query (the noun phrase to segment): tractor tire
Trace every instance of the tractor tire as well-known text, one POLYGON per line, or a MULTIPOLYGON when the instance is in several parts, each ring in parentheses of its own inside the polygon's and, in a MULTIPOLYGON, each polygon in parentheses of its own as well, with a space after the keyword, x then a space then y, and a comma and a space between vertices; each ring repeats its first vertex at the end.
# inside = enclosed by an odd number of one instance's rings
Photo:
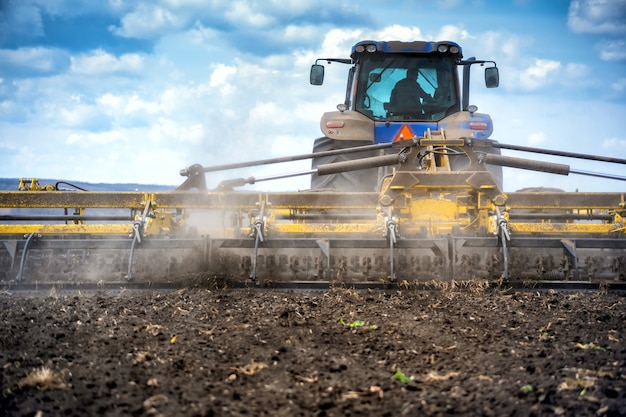
MULTIPOLYGON (((372 192, 377 191, 378 181, 378 168, 371 168, 362 170, 319 176, 316 174, 312 174, 311 179, 311 189, 321 190, 322 189, 329 189, 348 192, 372 192)), ((343 149, 368 145, 373 144, 368 141, 359 141, 337 140, 331 139, 327 137, 322 137, 315 140, 313 148, 314 153, 343 149)), ((320 165, 347 161, 369 157, 378 156, 377 151, 364 152, 345 154, 314 158, 312 160, 312 169, 316 169, 320 165)))

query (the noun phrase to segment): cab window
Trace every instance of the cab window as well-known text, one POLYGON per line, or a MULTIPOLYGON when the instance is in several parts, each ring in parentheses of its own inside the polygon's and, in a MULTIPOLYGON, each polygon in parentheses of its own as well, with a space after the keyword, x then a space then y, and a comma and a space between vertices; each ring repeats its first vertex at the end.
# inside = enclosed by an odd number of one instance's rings
MULTIPOLYGON (((376 120, 438 120, 455 111, 459 107, 458 96, 456 91, 455 72, 453 64, 447 60, 419 56, 401 55, 373 56, 362 63, 358 76, 355 107, 356 110, 376 120), (391 105, 392 99, 392 92, 397 85, 419 92, 411 105, 407 108, 401 109, 395 102, 396 108, 391 105), (418 75, 415 81, 419 87, 415 87, 413 82, 406 81, 407 75, 414 76, 416 71, 418 75)), ((394 94, 399 94, 397 89, 394 94)))

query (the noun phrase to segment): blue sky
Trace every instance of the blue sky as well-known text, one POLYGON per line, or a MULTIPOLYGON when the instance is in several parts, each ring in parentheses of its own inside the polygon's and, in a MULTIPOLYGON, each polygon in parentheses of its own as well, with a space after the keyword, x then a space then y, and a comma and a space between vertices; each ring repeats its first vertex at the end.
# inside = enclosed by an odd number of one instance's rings
MULTIPOLYGON (((329 65, 325 85, 317 88, 308 83, 308 69, 317 57, 348 57, 351 45, 360 40, 453 40, 462 45, 465 57, 495 60, 500 68, 501 88, 488 90, 474 82, 471 103, 494 118, 494 138, 503 143, 626 158, 626 0, 416 0, 412 1, 288 0, 0 0, 0 177, 30 177, 97 182, 182 183, 179 170, 197 162, 206 166, 311 152, 313 140, 320 136, 319 117, 343 101, 346 66, 329 65)), ((558 176, 505 169, 505 191, 534 186, 555 186, 570 191, 626 191, 626 182, 571 175, 558 176)), ((208 174, 209 187, 226 178, 270 175, 308 169, 309 161, 208 174)), ((626 175, 625 166, 504 151, 509 155, 568 163, 572 169, 626 175)), ((278 190, 306 189, 309 177, 298 178, 260 183, 248 188, 278 190)))

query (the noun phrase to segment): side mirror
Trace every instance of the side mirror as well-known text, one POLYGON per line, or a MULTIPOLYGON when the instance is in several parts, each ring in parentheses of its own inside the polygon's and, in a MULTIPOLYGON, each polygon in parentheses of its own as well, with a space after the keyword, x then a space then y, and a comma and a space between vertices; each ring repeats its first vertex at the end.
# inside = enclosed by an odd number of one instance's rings
POLYGON ((495 67, 489 67, 485 69, 485 84, 487 88, 495 88, 499 86, 499 73, 498 68, 494 66, 495 67))
POLYGON ((315 64, 311 66, 310 77, 310 84, 315 85, 321 85, 323 84, 324 74, 324 66, 319 64, 315 64))

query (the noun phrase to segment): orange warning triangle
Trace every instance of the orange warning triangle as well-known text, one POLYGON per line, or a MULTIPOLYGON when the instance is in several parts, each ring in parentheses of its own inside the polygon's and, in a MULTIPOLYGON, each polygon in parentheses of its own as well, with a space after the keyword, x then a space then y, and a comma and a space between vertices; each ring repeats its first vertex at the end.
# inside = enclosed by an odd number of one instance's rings
POLYGON ((415 135, 411 128, 407 125, 402 125, 398 132, 392 141, 393 142, 397 142, 403 140, 408 140, 412 139, 415 135))

